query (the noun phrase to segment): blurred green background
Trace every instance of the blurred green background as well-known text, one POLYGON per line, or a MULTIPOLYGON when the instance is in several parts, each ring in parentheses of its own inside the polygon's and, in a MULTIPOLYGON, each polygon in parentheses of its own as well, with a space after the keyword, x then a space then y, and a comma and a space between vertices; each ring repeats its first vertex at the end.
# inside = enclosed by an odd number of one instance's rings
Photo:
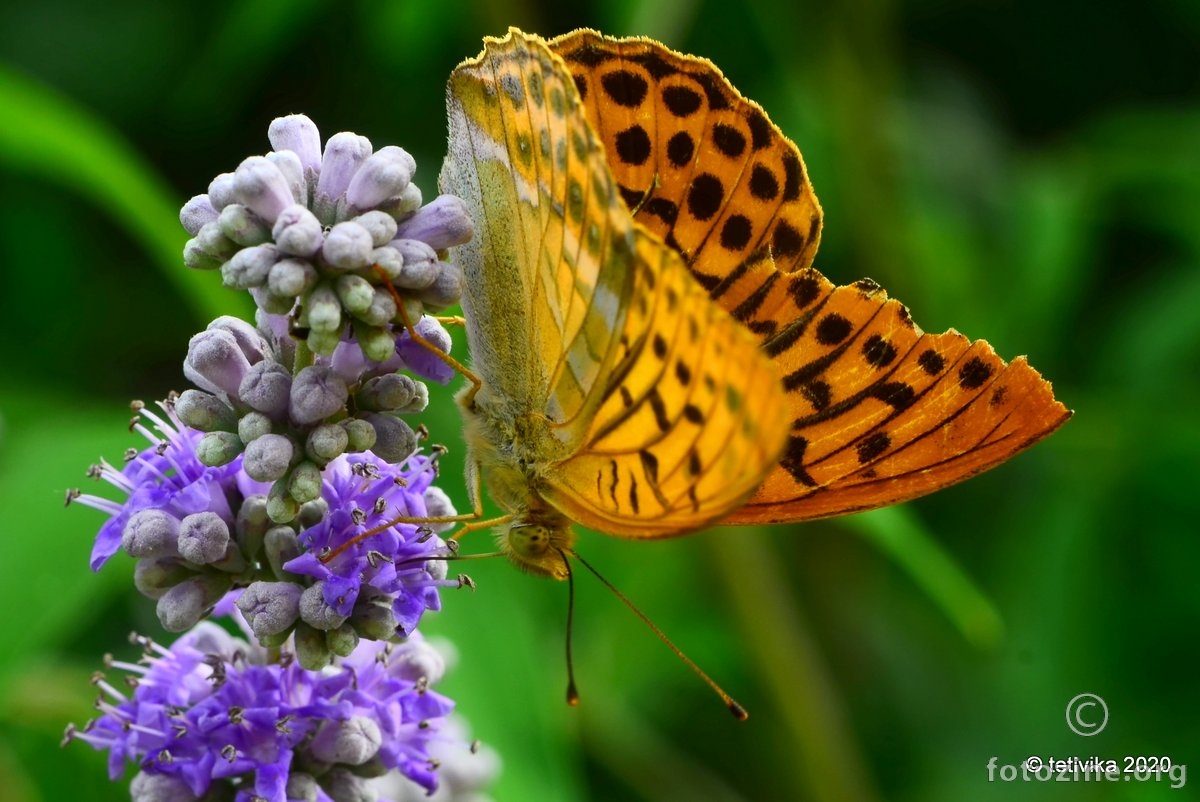
MULTIPOLYGON (((131 592, 131 561, 120 557, 96 576, 85 565, 100 514, 60 504, 91 462, 139 444, 125 429, 128 401, 184 388, 180 367, 187 341, 215 312, 247 310, 211 276, 182 268, 177 207, 247 155, 267 151, 266 126, 275 115, 304 111, 328 134, 348 129, 413 151, 427 198, 433 194, 445 140, 443 85, 452 67, 510 24, 549 36, 586 24, 612 34, 644 34, 712 60, 801 147, 827 218, 818 267, 840 284, 869 275, 906 303, 925 330, 957 329, 989 340, 1003 356, 1027 354, 1077 416, 1054 437, 992 473, 899 509, 790 528, 723 530, 663 543, 627 543, 585 533, 578 548, 752 712, 748 723, 734 723, 717 700, 595 580, 580 578, 575 639, 582 706, 563 705, 565 586, 520 575, 498 560, 470 565, 479 591, 448 594, 426 630, 453 639, 460 660, 443 687, 505 764, 493 793, 499 800, 1060 800, 1180 800, 1200 795, 1160 782, 990 783, 986 763, 1017 764, 1026 757, 1164 755, 1200 770, 1196 489, 1200 441, 1200 3, 1156 0, 1138 4, 1023 0, 725 3, 708 0, 589 3, 578 13, 551 2, 153 2, 53 0, 7 6, 0 29, 0 331, 9 348, 0 364, 0 612, 0 798, 14 802, 128 799, 126 785, 105 783, 103 758, 83 745, 56 746, 65 722, 87 720, 93 693, 86 680, 109 650, 129 657, 128 630, 162 636, 150 603, 131 592), (1087 691, 1107 701, 1111 719, 1102 734, 1082 739, 1065 726, 1067 701, 1087 691)), ((442 392, 424 420, 452 452, 442 485, 463 503, 457 412, 442 392)))

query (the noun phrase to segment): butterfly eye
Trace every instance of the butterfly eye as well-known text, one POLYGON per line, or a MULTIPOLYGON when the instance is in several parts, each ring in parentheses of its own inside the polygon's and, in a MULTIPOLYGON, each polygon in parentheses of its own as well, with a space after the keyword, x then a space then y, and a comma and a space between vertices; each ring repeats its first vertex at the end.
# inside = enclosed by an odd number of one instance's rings
POLYGON ((508 535, 509 544, 514 554, 521 558, 529 560, 536 560, 544 556, 550 547, 551 537, 548 528, 540 524, 518 523, 511 525, 508 535))

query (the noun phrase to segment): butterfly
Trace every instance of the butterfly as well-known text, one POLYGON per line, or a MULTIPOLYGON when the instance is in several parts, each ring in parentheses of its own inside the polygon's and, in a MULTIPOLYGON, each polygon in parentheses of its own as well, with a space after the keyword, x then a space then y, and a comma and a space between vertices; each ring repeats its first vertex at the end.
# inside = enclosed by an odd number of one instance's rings
POLYGON ((475 485, 482 479, 510 525, 500 546, 523 570, 560 579, 568 577, 573 523, 625 538, 661 538, 724 523, 802 521, 864 510, 915 498, 988 469, 1050 434, 1071 416, 1044 379, 1021 357, 1006 365, 988 344, 951 331, 934 336, 920 331, 905 308, 868 278, 839 288, 811 267, 821 230, 821 212, 798 150, 754 103, 738 94, 713 64, 643 38, 615 39, 584 29, 549 41, 511 29, 504 39, 486 38, 484 52, 454 69, 448 86, 449 148, 441 188, 465 199, 476 222, 476 236, 455 255, 464 272, 463 307, 476 384, 460 394, 475 485))

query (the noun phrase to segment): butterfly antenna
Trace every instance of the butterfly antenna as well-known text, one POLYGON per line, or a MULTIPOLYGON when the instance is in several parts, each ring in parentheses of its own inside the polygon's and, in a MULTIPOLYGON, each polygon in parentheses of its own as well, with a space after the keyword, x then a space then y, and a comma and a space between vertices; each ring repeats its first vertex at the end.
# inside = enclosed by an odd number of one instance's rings
POLYGON ((564 552, 559 550, 566 568, 568 587, 568 600, 566 634, 566 660, 568 679, 566 698, 568 705, 577 706, 580 700, 575 679, 572 644, 573 637, 574 603, 575 599, 573 573, 569 562, 564 552))
MULTIPOLYGON (((619 599, 641 619, 643 623, 653 631, 665 645, 720 697, 730 711, 738 720, 743 721, 749 717, 748 712, 694 662, 642 611, 627 597, 576 552, 570 554, 594 575, 619 599)), ((569 636, 568 638, 568 667, 570 671, 569 636)), ((568 581, 571 578, 568 563, 568 581)), ((571 614, 569 606, 568 617, 569 623, 571 614)))

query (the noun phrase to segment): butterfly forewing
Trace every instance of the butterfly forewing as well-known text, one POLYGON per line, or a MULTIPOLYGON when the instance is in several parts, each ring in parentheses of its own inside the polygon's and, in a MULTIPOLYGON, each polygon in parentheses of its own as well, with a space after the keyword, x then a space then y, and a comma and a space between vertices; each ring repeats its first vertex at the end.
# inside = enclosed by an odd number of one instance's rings
POLYGON ((682 259, 654 236, 639 229, 637 243, 638 270, 616 362, 583 449, 551 470, 546 498, 577 521, 604 532, 629 537, 660 537, 696 530, 719 519, 747 498, 779 458, 792 419, 775 366, 760 350, 756 337, 719 307, 691 277, 682 259))
POLYGON ((565 444, 575 442, 599 401, 597 388, 612 357, 632 284, 632 223, 602 159, 597 160, 598 143, 591 129, 572 122, 579 116, 577 92, 561 64, 538 40, 518 33, 501 40, 488 39, 484 55, 457 67, 449 85, 450 153, 443 175, 444 188, 463 197, 476 211, 476 237, 457 251, 465 276, 464 304, 473 363, 484 381, 483 400, 492 399, 513 409, 515 415, 537 411, 562 428, 565 444))
POLYGON ((589 118, 599 132, 620 190, 640 221, 681 253, 698 279, 709 287, 757 250, 769 251, 781 270, 790 272, 811 265, 820 237, 821 213, 798 149, 770 121, 758 105, 742 97, 708 60, 678 54, 647 38, 613 39, 582 29, 549 42, 568 65, 579 88, 589 118))

